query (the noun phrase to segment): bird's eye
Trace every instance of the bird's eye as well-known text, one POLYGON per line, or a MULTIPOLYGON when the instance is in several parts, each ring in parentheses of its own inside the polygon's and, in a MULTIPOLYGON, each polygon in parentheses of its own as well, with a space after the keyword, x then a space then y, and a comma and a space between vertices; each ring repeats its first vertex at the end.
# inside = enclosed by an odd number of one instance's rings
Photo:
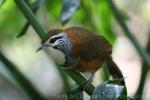
POLYGON ((55 37, 51 39, 50 42, 50 43, 54 43, 57 39, 63 38, 61 37, 55 37))

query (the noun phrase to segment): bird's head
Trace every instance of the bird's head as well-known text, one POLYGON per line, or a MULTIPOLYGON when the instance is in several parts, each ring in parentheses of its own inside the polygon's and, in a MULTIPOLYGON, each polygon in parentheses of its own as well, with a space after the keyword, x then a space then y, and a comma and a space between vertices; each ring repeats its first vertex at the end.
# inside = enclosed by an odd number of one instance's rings
POLYGON ((37 52, 43 49, 46 49, 50 47, 57 50, 61 51, 66 54, 70 53, 71 51, 70 52, 71 48, 71 43, 68 37, 67 36, 67 35, 63 30, 55 29, 48 32, 48 33, 42 41, 41 45, 37 50, 37 52))
POLYGON ((46 35, 42 41, 40 46, 39 47, 36 52, 37 52, 44 49, 47 50, 50 55, 54 60, 57 64, 64 65, 66 61, 66 57, 71 54, 72 50, 72 45, 69 38, 67 36, 66 32, 62 31, 64 30, 56 29, 52 29, 54 30, 49 31, 47 35, 46 35))

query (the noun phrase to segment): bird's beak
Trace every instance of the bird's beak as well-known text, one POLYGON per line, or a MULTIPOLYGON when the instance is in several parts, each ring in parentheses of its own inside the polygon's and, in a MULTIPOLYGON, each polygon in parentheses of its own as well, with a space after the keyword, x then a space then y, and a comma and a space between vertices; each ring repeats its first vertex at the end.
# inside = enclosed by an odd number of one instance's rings
POLYGON ((38 49, 35 51, 37 52, 41 50, 50 46, 51 45, 47 45, 41 44, 43 45, 40 45, 38 49))

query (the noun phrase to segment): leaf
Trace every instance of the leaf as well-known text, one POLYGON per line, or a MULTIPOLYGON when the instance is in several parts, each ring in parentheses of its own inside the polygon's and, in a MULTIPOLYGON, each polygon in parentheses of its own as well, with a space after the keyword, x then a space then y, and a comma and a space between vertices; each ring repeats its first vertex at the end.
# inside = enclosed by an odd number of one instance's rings
POLYGON ((79 0, 63 0, 63 4, 61 14, 61 23, 64 24, 69 21, 69 20, 76 10, 79 8, 80 4, 81 1, 79 0))
POLYGON ((102 65, 102 69, 101 67, 102 70, 100 70, 100 75, 103 81, 105 81, 109 80, 110 74, 108 70, 108 68, 106 64, 102 65))
MULTIPOLYGON (((99 9, 99 14, 98 12, 99 16, 99 21, 100 19, 99 23, 101 24, 101 34, 107 38, 105 39, 108 39, 110 43, 114 44, 113 43, 115 42, 116 36, 112 27, 112 16, 113 16, 110 8, 109 8, 106 0, 100 0, 99 5, 100 7, 96 9, 99 9)), ((98 4, 97 5, 98 7, 98 4)))
POLYGON ((26 32, 29 27, 30 23, 29 25, 29 22, 26 22, 25 24, 18 35, 17 34, 17 38, 21 37, 21 36, 25 35, 26 32))
POLYGON ((63 0, 46 0, 44 4, 44 6, 50 19, 52 18, 54 21, 54 23, 59 23, 61 22, 57 19, 60 19, 60 12, 62 8, 62 4, 61 1, 63 0), (57 8, 56 6, 57 4, 57 8))
POLYGON ((98 86, 97 85, 97 89, 96 87, 95 89, 92 96, 91 95, 91 100, 121 100, 119 99, 124 100, 126 100, 127 96, 126 87, 122 85, 119 85, 119 83, 124 79, 116 79, 114 80, 110 80, 103 83, 98 86))
POLYGON ((119 78, 115 79, 106 81, 107 84, 116 84, 120 85, 120 83, 126 78, 119 78))
POLYGON ((4 4, 6 0, 0 0, 0 7, 4 4))

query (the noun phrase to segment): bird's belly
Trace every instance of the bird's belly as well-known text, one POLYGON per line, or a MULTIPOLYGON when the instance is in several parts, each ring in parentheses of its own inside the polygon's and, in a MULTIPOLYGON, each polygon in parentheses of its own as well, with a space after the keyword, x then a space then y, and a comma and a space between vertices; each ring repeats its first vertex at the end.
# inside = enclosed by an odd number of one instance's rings
POLYGON ((49 54, 56 63, 60 65, 64 65, 65 63, 65 54, 63 52, 50 47, 45 50, 48 51, 49 54))

